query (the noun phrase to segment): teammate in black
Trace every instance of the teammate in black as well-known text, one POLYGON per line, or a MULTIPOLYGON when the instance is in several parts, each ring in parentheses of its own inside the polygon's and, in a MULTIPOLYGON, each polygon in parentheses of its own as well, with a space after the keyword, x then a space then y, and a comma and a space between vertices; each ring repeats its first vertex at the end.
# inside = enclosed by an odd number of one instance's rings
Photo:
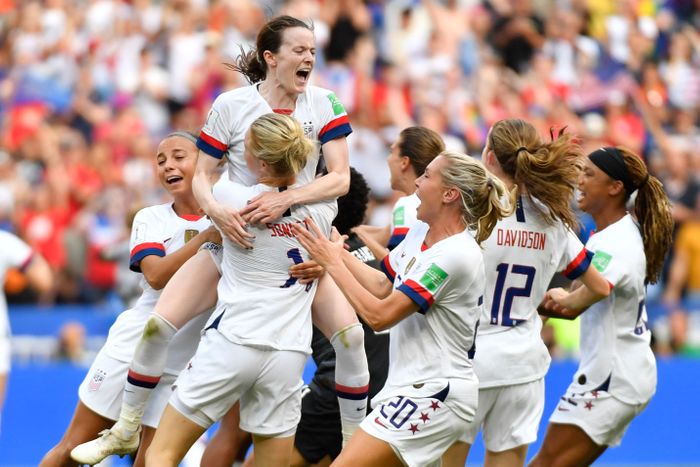
MULTIPOLYGON (((342 441, 339 408, 335 391, 335 353, 333 347, 321 332, 314 327, 312 342, 312 356, 318 368, 302 400, 302 416, 296 432, 295 445, 291 466, 296 467, 315 465, 327 465, 339 455, 342 447, 342 441)), ((363 176, 351 167, 351 180, 349 192, 338 199, 338 215, 332 223, 342 235, 348 235, 346 246, 350 252, 367 264, 379 269, 379 263, 366 245, 354 234, 350 232, 353 227, 361 224, 364 219, 369 196, 369 188, 363 176)), ((370 373, 369 400, 383 387, 387 376, 389 356, 389 332, 377 334, 363 322, 363 327, 365 334, 365 347, 370 373)), ((367 413, 372 412, 368 405, 367 413)))

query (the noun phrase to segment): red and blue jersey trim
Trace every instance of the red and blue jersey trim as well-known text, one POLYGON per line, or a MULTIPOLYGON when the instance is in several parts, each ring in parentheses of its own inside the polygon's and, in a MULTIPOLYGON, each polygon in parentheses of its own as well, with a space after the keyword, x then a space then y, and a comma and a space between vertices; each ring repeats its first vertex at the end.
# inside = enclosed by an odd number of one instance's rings
POLYGON ((347 115, 344 115, 331 121, 320 130, 318 138, 322 145, 327 142, 340 137, 345 137, 352 133, 352 129, 347 115))
POLYGON ((390 250, 394 248, 400 244, 405 238, 409 230, 409 227, 396 227, 393 231, 387 245, 390 250))
POLYGON ((567 267, 562 274, 571 280, 574 280, 581 276, 589 267, 591 263, 594 254, 585 248, 583 248, 573 261, 567 266, 567 267))
POLYGON ((135 272, 142 272, 140 266, 140 261, 147 256, 152 255, 163 257, 166 255, 165 248, 162 244, 153 242, 154 243, 143 243, 136 246, 132 249, 130 256, 130 262, 129 269, 135 272))
POLYGON ((420 307, 419 311, 421 314, 425 314, 433 304, 435 299, 431 293, 418 283, 410 279, 407 280, 398 287, 398 290, 402 292, 406 295, 420 307))
POLYGON ((380 268, 391 282, 393 283, 395 279, 396 275, 396 273, 392 267, 389 259, 389 255, 388 255, 384 257, 384 258, 380 263, 380 268))
POLYGON ((201 131, 199 137, 196 142, 196 147, 203 152, 217 159, 221 159, 225 154, 229 147, 224 143, 220 142, 214 138, 201 131))

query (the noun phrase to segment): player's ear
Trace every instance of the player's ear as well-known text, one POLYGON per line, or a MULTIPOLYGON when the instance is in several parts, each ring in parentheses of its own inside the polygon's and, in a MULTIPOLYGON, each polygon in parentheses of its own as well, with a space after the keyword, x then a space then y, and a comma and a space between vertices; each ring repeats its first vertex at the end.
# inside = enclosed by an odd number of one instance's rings
POLYGON ((270 67, 275 67, 276 65, 276 59, 274 55, 271 51, 267 50, 266 49, 263 53, 263 59, 269 68, 270 67))

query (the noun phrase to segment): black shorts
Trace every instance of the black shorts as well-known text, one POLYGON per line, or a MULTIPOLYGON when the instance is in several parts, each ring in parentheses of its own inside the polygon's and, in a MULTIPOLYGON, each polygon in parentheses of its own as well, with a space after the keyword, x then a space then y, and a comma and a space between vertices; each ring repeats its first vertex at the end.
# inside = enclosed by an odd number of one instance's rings
POLYGON ((301 412, 301 419, 297 429, 294 443, 296 448, 305 460, 313 465, 328 455, 333 460, 338 456, 342 448, 342 440, 340 414, 335 403, 336 411, 329 410, 327 401, 321 401, 319 395, 313 391, 309 391, 302 397, 301 412))

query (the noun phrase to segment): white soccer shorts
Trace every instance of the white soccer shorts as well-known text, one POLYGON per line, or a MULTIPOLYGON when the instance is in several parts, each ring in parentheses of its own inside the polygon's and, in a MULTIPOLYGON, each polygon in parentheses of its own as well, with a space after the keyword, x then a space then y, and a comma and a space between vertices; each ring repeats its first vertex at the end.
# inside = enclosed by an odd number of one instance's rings
POLYGON ((302 352, 259 349, 230 342, 217 329, 209 329, 204 333, 198 349, 189 366, 181 373, 170 401, 173 407, 190 420, 205 428, 217 421, 239 400, 241 408, 240 421, 241 429, 258 435, 274 437, 285 437, 294 435, 300 419, 302 387, 302 375, 308 356, 302 352))

